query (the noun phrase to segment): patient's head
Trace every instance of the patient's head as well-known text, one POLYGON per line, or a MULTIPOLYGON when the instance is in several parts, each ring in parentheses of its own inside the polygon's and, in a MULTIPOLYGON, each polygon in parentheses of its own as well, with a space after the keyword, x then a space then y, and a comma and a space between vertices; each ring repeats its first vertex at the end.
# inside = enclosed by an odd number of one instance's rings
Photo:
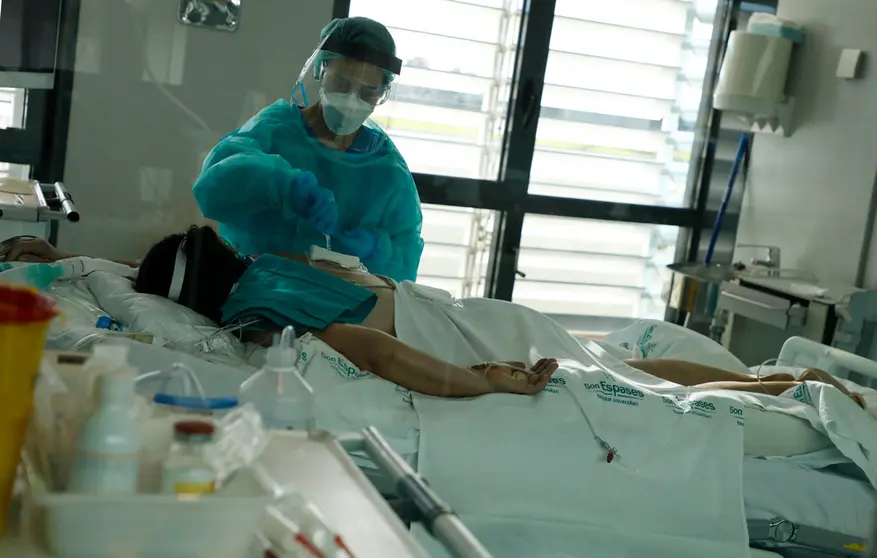
POLYGON ((135 286, 136 291, 170 298, 217 322, 221 322, 221 310, 232 288, 247 268, 249 264, 211 228, 193 226, 184 234, 171 235, 158 242, 150 249, 140 265, 135 286))

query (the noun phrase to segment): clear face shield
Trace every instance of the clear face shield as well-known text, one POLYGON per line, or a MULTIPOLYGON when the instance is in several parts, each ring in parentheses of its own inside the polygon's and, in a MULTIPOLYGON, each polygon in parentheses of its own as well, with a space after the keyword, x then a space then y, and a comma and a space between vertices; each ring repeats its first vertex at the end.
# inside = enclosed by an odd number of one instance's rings
POLYGON ((302 108, 310 107, 319 101, 324 122, 329 131, 338 136, 347 136, 356 132, 364 125, 377 128, 376 124, 367 120, 376 108, 391 98, 395 79, 401 71, 401 60, 386 53, 380 52, 362 43, 346 41, 334 34, 326 37, 308 59, 302 69, 292 94, 292 102, 302 108))

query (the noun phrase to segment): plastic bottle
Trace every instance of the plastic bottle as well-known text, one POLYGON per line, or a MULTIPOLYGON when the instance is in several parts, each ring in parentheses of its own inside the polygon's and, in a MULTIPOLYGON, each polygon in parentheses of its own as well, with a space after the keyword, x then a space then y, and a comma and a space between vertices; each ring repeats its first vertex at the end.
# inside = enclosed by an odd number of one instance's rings
POLYGON ((163 482, 163 492, 173 494, 209 494, 215 492, 216 478, 216 473, 205 459, 203 451, 207 444, 213 441, 215 426, 207 421, 187 420, 175 422, 174 427, 174 442, 164 467, 163 482))
POLYGON ((279 338, 275 337, 274 345, 268 349, 266 362, 262 369, 241 384, 239 398, 242 404, 251 402, 258 409, 265 427, 271 429, 286 429, 309 430, 314 429, 314 391, 298 371, 298 353, 295 347, 295 334, 292 327, 286 327, 279 338))
POLYGON ((69 488, 70 492, 116 494, 136 493, 139 479, 140 454, 142 447, 141 434, 136 415, 134 383, 136 371, 127 364, 127 348, 121 346, 99 345, 94 350, 94 365, 105 369, 97 378, 96 396, 96 407, 82 430, 77 447, 69 488))

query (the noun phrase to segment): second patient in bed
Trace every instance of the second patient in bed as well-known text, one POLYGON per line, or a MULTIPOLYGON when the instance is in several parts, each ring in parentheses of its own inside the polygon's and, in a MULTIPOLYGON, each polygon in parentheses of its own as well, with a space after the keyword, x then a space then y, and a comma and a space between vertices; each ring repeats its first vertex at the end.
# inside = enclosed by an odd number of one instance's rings
MULTIPOLYGON (((454 365, 402 342, 396 337, 395 308, 396 283, 390 279, 360 270, 346 269, 331 262, 313 262, 301 256, 268 257, 253 265, 254 259, 240 256, 209 227, 192 227, 185 233, 168 236, 153 246, 141 263, 135 288, 139 292, 172 298, 218 323, 222 323, 223 307, 239 285, 248 284, 252 287, 253 272, 272 275, 265 289, 275 289, 281 305, 287 277, 292 282, 306 270, 312 288, 323 281, 331 284, 335 277, 374 292, 374 306, 358 323, 333 323, 311 332, 360 368, 409 389, 430 395, 450 397, 465 397, 492 393, 537 394, 543 390, 557 367, 555 359, 540 359, 529 367, 523 362, 470 363, 468 368, 454 365)), ((625 363, 653 376, 681 385, 779 395, 806 380, 830 384, 863 405, 862 399, 824 371, 814 369, 797 378, 785 373, 760 376, 724 370, 687 361, 664 359, 633 359, 625 363)), ((272 328, 248 332, 248 341, 265 342, 281 327, 299 324, 284 323, 281 314, 272 312, 272 328)), ((28 241, 26 247, 7 247, 5 252, 17 256, 35 252, 44 259, 54 250, 42 241, 28 241)), ((506 309, 517 308, 533 317, 532 311, 506 302, 478 299, 482 305, 495 303, 506 309)), ((538 315, 547 330, 555 329, 558 335, 568 336, 548 316, 538 315)), ((295 300, 297 305, 307 310, 308 301, 295 300)), ((497 324, 500 336, 509 325, 497 324)), ((458 302, 466 306, 467 298, 458 302)))

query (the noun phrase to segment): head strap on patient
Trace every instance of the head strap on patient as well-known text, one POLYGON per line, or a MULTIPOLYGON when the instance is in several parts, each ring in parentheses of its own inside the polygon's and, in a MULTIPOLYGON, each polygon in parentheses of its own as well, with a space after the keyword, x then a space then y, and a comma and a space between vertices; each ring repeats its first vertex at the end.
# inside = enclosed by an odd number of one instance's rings
POLYGON ((187 260, 185 252, 185 237, 180 243, 176 254, 173 272, 171 282, 169 288, 167 297, 175 302, 179 302, 180 297, 185 278, 186 272, 187 260))

